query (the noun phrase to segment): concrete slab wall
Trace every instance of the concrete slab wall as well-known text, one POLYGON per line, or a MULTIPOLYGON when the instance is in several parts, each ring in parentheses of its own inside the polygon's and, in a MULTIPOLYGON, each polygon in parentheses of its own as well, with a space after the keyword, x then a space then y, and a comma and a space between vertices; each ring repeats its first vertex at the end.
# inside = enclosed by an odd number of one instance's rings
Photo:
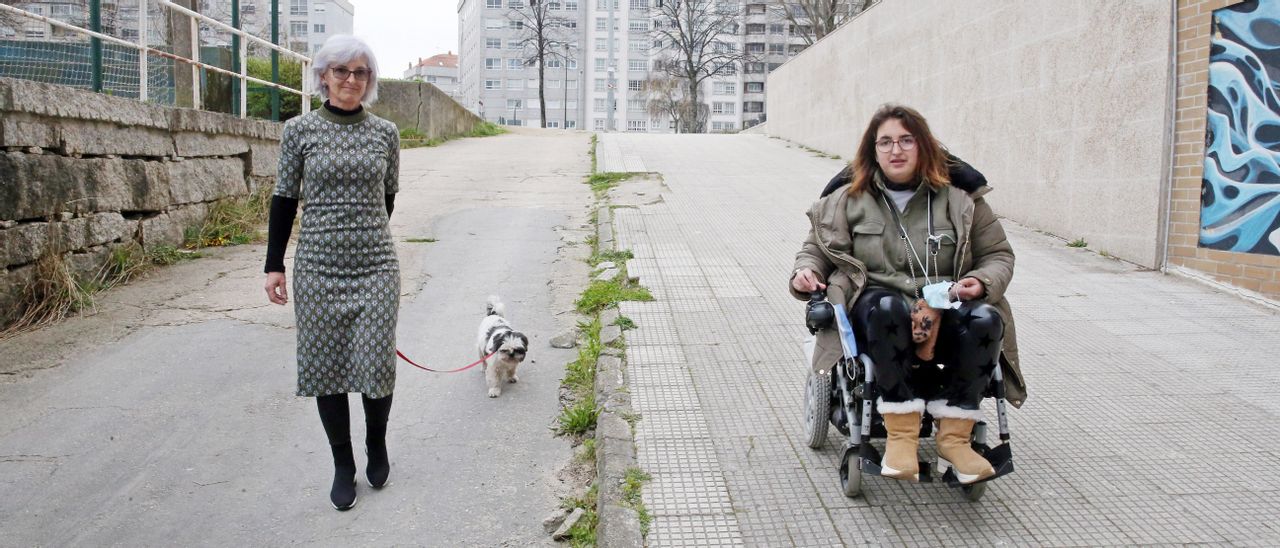
POLYGON ((447 139, 470 133, 482 120, 432 84, 423 82, 389 80, 379 82, 379 101, 370 107, 371 112, 395 123, 400 129, 415 128, 429 138, 447 139))
POLYGON ((1172 9, 1168 0, 1109 1, 1105 0, 977 0, 965 1, 884 0, 773 72, 767 80, 768 133, 849 159, 873 111, 884 102, 899 102, 922 111, 935 133, 952 151, 984 172, 995 189, 989 199, 997 213, 1068 239, 1084 238, 1090 247, 1152 268, 1162 265, 1167 196, 1168 114, 1170 101, 1172 9))
POLYGON ((54 85, 0 77, 0 327, 16 319, 22 297, 37 273, 36 261, 49 254, 61 255, 75 276, 93 277, 117 248, 139 244, 145 249, 163 245, 182 246, 186 228, 202 225, 211 208, 220 201, 242 197, 275 182, 282 124, 253 120, 243 120, 223 114, 165 107, 54 85))

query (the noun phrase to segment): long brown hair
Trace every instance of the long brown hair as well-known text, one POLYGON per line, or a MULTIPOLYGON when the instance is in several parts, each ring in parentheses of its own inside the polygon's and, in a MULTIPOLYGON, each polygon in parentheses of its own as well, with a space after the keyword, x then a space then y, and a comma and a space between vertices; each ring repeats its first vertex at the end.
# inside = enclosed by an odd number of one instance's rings
POLYGON ((937 191, 950 183, 947 165, 947 154, 939 142, 934 138, 924 117, 917 111, 907 106, 896 104, 885 104, 878 109, 870 121, 862 137, 851 165, 852 184, 849 190, 850 195, 856 197, 870 187, 875 172, 880 169, 876 159, 875 141, 878 128, 888 119, 897 119, 915 139, 918 152, 917 176, 921 178, 937 191))

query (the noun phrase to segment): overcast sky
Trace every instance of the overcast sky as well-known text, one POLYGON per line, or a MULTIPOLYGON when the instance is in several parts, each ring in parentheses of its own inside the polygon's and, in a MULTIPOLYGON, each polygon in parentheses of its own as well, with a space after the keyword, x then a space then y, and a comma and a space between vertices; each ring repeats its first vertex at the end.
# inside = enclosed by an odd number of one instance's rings
POLYGON ((388 77, 401 78, 409 63, 441 53, 452 51, 456 54, 458 49, 457 26, 457 0, 350 0, 355 8, 354 22, 356 35, 369 43, 377 56, 381 71, 388 77))

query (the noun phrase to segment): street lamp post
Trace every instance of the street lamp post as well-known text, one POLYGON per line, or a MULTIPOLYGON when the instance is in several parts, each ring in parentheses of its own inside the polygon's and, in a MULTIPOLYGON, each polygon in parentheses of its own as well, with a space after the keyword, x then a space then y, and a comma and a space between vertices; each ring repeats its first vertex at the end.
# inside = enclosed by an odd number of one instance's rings
POLYGON ((564 100, 562 104, 563 112, 563 122, 562 129, 568 129, 567 125, 568 113, 568 104, 567 100, 568 94, 568 64, 570 47, 568 42, 562 42, 565 53, 562 63, 564 71, 564 77, 562 83, 564 100))

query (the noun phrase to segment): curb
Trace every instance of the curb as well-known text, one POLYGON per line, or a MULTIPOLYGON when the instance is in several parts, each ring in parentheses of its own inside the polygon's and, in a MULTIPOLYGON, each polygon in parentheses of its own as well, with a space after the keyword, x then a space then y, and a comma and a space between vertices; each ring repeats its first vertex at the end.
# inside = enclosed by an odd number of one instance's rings
MULTIPOLYGON (((630 424, 622 418, 631 412, 630 395, 626 388, 624 365, 622 359, 616 355, 602 352, 596 364, 594 390, 601 409, 597 422, 595 438, 598 489, 597 504, 597 546, 612 548, 644 547, 638 512, 623 503, 622 488, 627 470, 636 465, 633 434, 630 424)), ((597 239, 599 249, 614 249, 611 211, 607 205, 598 208, 597 239)), ((606 344, 621 337, 621 330, 612 325, 621 314, 617 308, 601 311, 600 321, 610 333, 602 332, 601 341, 606 344)))

